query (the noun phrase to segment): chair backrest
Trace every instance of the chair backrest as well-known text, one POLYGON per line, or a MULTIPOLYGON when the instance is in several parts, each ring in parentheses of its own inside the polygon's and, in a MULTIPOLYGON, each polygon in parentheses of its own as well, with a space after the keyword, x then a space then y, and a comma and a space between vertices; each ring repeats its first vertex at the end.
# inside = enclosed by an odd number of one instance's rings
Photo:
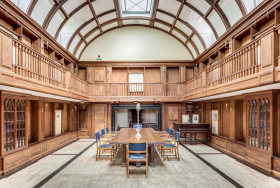
POLYGON ((100 135, 99 132, 96 132, 95 135, 96 141, 97 143, 100 139, 100 135))
MULTIPOLYGON (((133 129, 136 129, 138 126, 137 124, 133 124, 133 129)), ((139 124, 139 127, 142 129, 142 124, 139 124)))
POLYGON ((166 131, 169 135, 169 131, 171 129, 168 127, 166 127, 166 131))
POLYGON ((132 153, 146 153, 147 151, 147 143, 146 141, 140 142, 135 142, 131 141, 130 143, 128 140, 128 149, 129 151, 127 152, 132 153))
POLYGON ((172 137, 173 137, 174 131, 174 129, 171 129, 170 132, 169 136, 170 135, 172 137))
POLYGON ((103 138, 105 134, 105 133, 104 129, 101 129, 101 137, 103 138))
POLYGON ((180 132, 176 132, 175 137, 175 138, 179 144, 180 136, 180 132))
POLYGON ((109 132, 109 130, 107 126, 106 128, 106 134, 110 133, 109 132))

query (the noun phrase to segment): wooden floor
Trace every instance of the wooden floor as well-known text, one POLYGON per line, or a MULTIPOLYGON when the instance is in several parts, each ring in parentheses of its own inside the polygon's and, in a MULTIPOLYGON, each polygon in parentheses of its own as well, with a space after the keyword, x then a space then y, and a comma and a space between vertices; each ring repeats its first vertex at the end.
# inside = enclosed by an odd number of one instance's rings
POLYGON ((125 168, 121 166, 121 152, 118 152, 117 156, 112 163, 108 161, 95 161, 96 145, 93 145, 94 140, 88 139, 86 140, 79 140, 47 156, 35 163, 9 176, 0 179, 0 187, 6 188, 27 187, 45 187, 52 188, 57 187, 61 188, 78 187, 97 187, 101 188, 105 187, 112 188, 118 187, 122 188, 141 187, 161 187, 165 188, 172 187, 232 187, 280 187, 280 181, 274 178, 261 173, 247 166, 224 154, 205 145, 201 144, 194 146, 186 144, 187 148, 179 146, 181 161, 162 161, 157 154, 155 160, 156 164, 156 168, 149 168, 149 174, 148 178, 145 177, 144 166, 140 168, 131 165, 131 169, 136 169, 137 171, 131 173, 130 178, 127 178, 125 168))

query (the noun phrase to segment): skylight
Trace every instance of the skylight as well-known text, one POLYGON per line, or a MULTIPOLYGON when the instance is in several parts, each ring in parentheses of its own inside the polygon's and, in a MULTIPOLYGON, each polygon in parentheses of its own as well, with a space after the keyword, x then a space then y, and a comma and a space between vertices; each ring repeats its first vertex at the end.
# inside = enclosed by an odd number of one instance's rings
POLYGON ((152 4, 152 0, 121 0, 121 4, 122 14, 123 17, 128 16, 140 16, 138 15, 149 17, 151 12, 152 4))

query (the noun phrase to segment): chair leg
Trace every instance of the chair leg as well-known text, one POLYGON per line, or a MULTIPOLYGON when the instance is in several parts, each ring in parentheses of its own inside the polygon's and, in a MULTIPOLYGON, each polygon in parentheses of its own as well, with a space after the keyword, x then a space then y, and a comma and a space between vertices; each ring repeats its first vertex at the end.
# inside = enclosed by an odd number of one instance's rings
POLYGON ((165 150, 166 149, 162 148, 163 152, 163 161, 165 161, 165 150))
POLYGON ((129 179, 129 162, 128 157, 126 162, 127 164, 127 176, 129 179))
POLYGON ((180 161, 179 152, 179 148, 177 147, 178 160, 179 161, 180 161))
POLYGON ((146 162, 146 179, 148 176, 148 159, 146 162))
POLYGON ((174 149, 176 159, 177 157, 178 159, 176 149, 174 149))
POLYGON ((98 150, 97 148, 96 155, 96 160, 97 162, 98 154, 98 150))
POLYGON ((110 157, 112 163, 113 152, 112 154, 113 148, 111 148, 111 156, 110 157))

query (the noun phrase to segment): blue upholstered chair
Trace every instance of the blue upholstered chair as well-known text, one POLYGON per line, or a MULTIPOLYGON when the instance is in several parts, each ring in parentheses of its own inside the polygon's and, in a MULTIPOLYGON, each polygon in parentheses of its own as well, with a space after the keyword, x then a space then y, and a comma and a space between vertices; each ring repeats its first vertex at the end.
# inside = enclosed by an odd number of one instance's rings
POLYGON ((108 160, 107 156, 109 156, 111 161, 114 156, 115 152, 114 146, 110 145, 110 141, 106 140, 104 140, 100 139, 100 135, 99 132, 96 132, 95 134, 97 150, 96 155, 96 161, 99 160, 108 160), (104 155, 100 155, 101 151, 103 153, 101 154, 105 153, 109 153, 109 155, 104 155), (106 158, 101 158, 101 156, 106 156, 106 158))
POLYGON ((148 148, 147 141, 142 142, 134 141, 128 141, 127 145, 126 146, 126 155, 127 171, 127 175, 129 178, 129 162, 146 162, 146 178, 148 175, 148 148))
MULTIPOLYGON (((139 126, 137 124, 133 124, 133 129, 135 129, 139 126)), ((139 124, 140 129, 142 129, 142 124, 139 124)))
POLYGON ((160 147, 162 147, 161 150, 161 157, 162 155, 164 162, 166 158, 167 159, 169 159, 167 160, 174 159, 178 159, 178 161, 180 161, 179 152, 179 146, 180 136, 180 132, 176 132, 175 137, 175 139, 170 138, 170 141, 165 143, 165 144, 160 147), (167 155, 165 154, 166 150, 175 151, 175 155, 167 155), (174 156, 174 158, 169 158, 169 156, 174 156))

